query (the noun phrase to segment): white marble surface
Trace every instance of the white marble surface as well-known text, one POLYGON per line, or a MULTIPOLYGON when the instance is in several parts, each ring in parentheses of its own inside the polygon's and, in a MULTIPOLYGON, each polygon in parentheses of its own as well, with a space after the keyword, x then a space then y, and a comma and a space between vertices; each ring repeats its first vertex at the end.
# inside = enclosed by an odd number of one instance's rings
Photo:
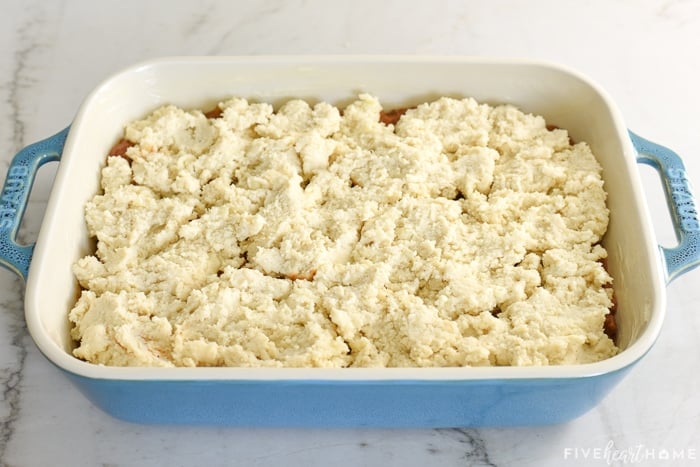
MULTIPOLYGON (((683 156, 692 182, 700 185, 700 2, 695 0, 487 1, 258 1, 79 1, 3 0, 0 26, 0 180, 4 180, 8 161, 20 147, 49 135, 68 124, 87 93, 108 75, 136 61, 163 55, 354 53, 445 54, 524 57, 552 60, 580 70, 606 88, 619 105, 629 127, 645 137, 670 146, 683 156)), ((23 283, 8 271, 0 269, 0 465, 15 466, 337 465, 414 465, 533 466, 610 465, 604 451, 609 444, 619 450, 642 448, 641 455, 612 465, 700 465, 700 269, 687 274, 668 286, 668 314, 662 334, 652 350, 596 409, 565 425, 549 427, 425 430, 286 430, 141 426, 116 421, 94 407, 36 351, 23 319, 23 283), (685 456, 685 460, 664 460, 668 453, 685 456)), ((21 235, 25 242, 36 237, 51 180, 51 168, 40 175, 21 235)), ((674 243, 656 178, 642 169, 661 243, 674 243)))

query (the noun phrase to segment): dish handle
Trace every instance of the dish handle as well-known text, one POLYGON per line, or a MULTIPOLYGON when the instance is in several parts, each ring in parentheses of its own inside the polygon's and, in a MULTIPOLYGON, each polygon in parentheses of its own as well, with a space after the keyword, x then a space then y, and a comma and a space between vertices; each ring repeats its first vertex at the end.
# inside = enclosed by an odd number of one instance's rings
POLYGON ((17 243, 17 233, 24 215, 34 181, 39 168, 47 162, 60 160, 69 127, 52 136, 30 145, 19 151, 11 161, 0 197, 0 265, 15 272, 26 280, 30 263, 34 248, 34 244, 24 245, 17 243))
POLYGON ((676 247, 672 248, 659 247, 664 261, 667 284, 686 272, 700 265, 700 222, 698 218, 698 210, 682 160, 676 153, 669 149, 647 140, 630 131, 629 135, 638 154, 637 162, 646 164, 656 169, 661 178, 674 229, 679 243, 676 247))

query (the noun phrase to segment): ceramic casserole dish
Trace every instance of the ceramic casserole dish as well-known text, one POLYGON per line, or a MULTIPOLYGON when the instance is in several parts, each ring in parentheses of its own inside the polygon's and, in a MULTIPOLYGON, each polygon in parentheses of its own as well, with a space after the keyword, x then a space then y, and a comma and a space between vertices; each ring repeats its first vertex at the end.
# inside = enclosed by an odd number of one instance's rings
POLYGON ((699 264, 700 223, 683 164, 676 154, 628 132, 617 108, 601 88, 577 73, 555 65, 538 62, 456 57, 191 57, 159 59, 139 64, 108 78, 87 97, 69 128, 20 152, 11 163, 5 181, 0 208, 0 255, 2 263, 26 279, 25 311, 29 331, 40 351, 96 405, 117 418, 144 423, 212 424, 248 426, 350 426, 425 427, 552 424, 570 420, 593 408, 652 346, 664 321, 666 283, 699 264), (601 362, 579 365, 516 367, 297 369, 243 368, 152 368, 106 367, 73 358, 68 315, 80 292, 71 270, 73 262, 95 250, 84 221, 84 205, 99 190, 99 178, 108 150, 120 138, 125 124, 168 102, 186 108, 208 109, 224 98, 236 96, 277 104, 294 97, 343 105, 362 91, 378 96, 387 108, 411 106, 443 96, 472 97, 489 104, 511 103, 569 131, 574 140, 588 142, 601 163, 610 212, 610 226, 604 240, 616 294, 619 354, 601 362), (17 245, 16 234, 38 166, 50 160, 61 160, 36 245, 17 245), (641 187, 637 163, 653 165, 661 176, 679 245, 673 249, 658 247, 641 187))

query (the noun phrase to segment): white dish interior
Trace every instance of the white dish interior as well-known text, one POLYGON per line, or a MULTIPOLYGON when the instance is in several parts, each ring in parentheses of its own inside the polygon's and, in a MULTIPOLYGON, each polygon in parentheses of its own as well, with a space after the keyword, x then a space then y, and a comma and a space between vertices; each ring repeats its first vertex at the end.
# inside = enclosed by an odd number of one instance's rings
POLYGON ((472 58, 348 57, 214 57, 161 59, 137 65, 106 80, 85 101, 74 120, 62 157, 30 269, 25 300, 27 322, 32 336, 43 353, 60 368, 88 377, 128 379, 388 379, 418 379, 555 378, 589 376, 621 369, 644 355, 657 337, 665 311, 665 285, 656 240, 643 198, 634 151, 619 113, 604 91, 577 73, 546 63, 472 58), (278 104, 295 97, 314 101, 325 100, 341 106, 363 91, 378 96, 387 108, 415 105, 441 96, 470 97, 493 104, 511 103, 528 112, 544 115, 548 122, 568 130, 574 140, 588 142, 602 165, 612 222, 603 242, 609 253, 608 267, 612 275, 618 303, 618 345, 624 350, 613 358, 593 364, 571 366, 414 369, 284 369, 200 368, 191 369, 115 368, 88 364, 73 357, 67 315, 80 293, 70 268, 75 260, 91 252, 94 245, 88 238, 83 215, 84 204, 98 191, 100 171, 110 147, 120 138, 125 123, 144 116, 159 105, 170 103, 189 108, 209 109, 222 99, 235 96, 278 104))

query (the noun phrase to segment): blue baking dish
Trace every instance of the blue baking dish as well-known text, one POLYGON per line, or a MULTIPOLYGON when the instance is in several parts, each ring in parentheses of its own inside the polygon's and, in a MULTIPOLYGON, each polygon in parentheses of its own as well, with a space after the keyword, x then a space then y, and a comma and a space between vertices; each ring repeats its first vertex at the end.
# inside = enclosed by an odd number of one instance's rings
POLYGON ((542 62, 456 57, 398 57, 390 56, 288 57, 171 57, 137 64, 108 78, 86 98, 70 127, 19 152, 8 167, 0 203, 0 262, 26 280, 25 314, 29 331, 42 353, 96 405, 115 417, 139 423, 232 425, 240 426, 429 427, 529 425, 561 423, 581 415, 596 405, 653 346, 665 316, 666 284, 700 264, 698 212, 683 163, 675 153, 627 131, 617 108, 604 91, 582 75, 557 65, 542 62), (209 108, 223 97, 240 96, 276 103, 292 97, 343 103, 360 92, 370 92, 389 105, 408 106, 439 96, 470 96, 487 103, 511 103, 567 129, 575 140, 588 142, 602 165, 610 212, 610 226, 603 242, 609 253, 608 265, 616 292, 619 354, 601 362, 578 365, 523 367, 400 368, 133 368, 96 365, 73 358, 68 314, 80 291, 71 271, 72 264, 94 248, 85 228, 83 206, 99 190, 99 174, 107 151, 119 138, 124 124, 167 102, 186 107, 209 108), (672 248, 658 247, 638 174, 638 163, 654 166, 662 181, 679 245, 672 248), (36 245, 18 245, 16 237, 36 172, 47 161, 60 162, 36 245))

